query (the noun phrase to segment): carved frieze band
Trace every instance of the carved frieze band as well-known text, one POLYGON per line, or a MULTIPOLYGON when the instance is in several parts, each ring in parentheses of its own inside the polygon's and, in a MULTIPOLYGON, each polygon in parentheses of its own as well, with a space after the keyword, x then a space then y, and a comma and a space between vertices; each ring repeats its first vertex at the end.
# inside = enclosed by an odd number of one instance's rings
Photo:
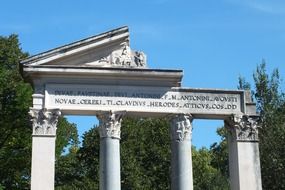
POLYGON ((99 119, 99 129, 100 137, 103 138, 108 138, 106 137, 112 138, 116 138, 120 139, 121 129, 121 125, 122 119, 126 112, 124 111, 119 111, 115 112, 109 111, 111 112, 104 112, 97 114, 97 118, 99 119))
POLYGON ((31 108, 29 114, 30 114, 33 128, 33 135, 36 136, 55 136, 57 127, 58 119, 61 114, 60 110, 58 109, 46 110, 48 109, 35 109, 31 108))
POLYGON ((258 135, 258 130, 259 126, 258 123, 259 117, 251 117, 247 115, 234 115, 229 118, 230 119, 225 120, 225 125, 234 139, 240 141, 257 141, 259 140, 258 135))
POLYGON ((192 132, 192 116, 190 115, 182 114, 178 114, 180 115, 175 115, 175 116, 171 118, 171 136, 172 140, 177 140, 175 141, 181 142, 187 140, 191 140, 192 132))

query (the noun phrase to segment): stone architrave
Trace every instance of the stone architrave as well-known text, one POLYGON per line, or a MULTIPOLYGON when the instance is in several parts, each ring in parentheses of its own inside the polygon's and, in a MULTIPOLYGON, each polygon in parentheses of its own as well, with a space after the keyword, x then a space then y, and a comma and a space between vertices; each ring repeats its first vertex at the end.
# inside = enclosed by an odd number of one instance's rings
POLYGON ((99 124, 100 144, 100 190, 121 190, 120 164, 120 140, 121 126, 122 118, 126 112, 124 111, 119 111, 115 112, 109 111, 111 112, 102 112, 96 115, 99 120, 99 124))
POLYGON ((258 140, 258 127, 259 129, 258 121, 259 117, 255 116, 241 115, 232 115, 229 119, 225 120, 225 125, 229 132, 228 140, 229 152, 230 181, 231 185, 231 190, 262 190, 261 176, 260 165, 260 161, 258 140))
POLYGON ((192 115, 180 114, 174 116, 171 120, 171 158, 171 190, 193 190, 193 185, 192 162, 191 146, 192 126, 192 115))
POLYGON ((31 108, 30 112, 33 129, 32 150, 32 158, 31 181, 31 190, 54 190, 54 175, 55 153, 56 126, 61 112, 57 109, 51 110, 43 109, 39 109, 41 110, 31 108))

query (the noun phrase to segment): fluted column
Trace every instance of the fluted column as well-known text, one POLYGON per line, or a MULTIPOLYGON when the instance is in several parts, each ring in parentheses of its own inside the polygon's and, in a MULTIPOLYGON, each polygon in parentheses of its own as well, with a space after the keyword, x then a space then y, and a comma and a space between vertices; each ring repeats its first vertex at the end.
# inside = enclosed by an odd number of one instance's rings
POLYGON ((259 128, 257 120, 260 119, 256 116, 238 115, 234 115, 225 121, 225 125, 229 132, 228 138, 230 175, 231 190, 262 190, 261 175, 260 162, 258 138, 258 128, 259 128))
POLYGON ((98 114, 97 116, 99 120, 100 145, 100 190, 121 190, 120 159, 120 142, 121 124, 122 118, 125 114, 125 111, 120 111, 114 112, 103 112, 98 114))
POLYGON ((191 115, 180 114, 182 115, 175 115, 171 120, 171 142, 172 140, 171 147, 171 189, 173 190, 193 190, 193 185, 192 162, 191 148, 192 128, 192 119, 191 115))
POLYGON ((54 188, 55 159, 55 150, 56 128, 58 119, 61 113, 58 109, 49 110, 45 109, 37 109, 31 108, 30 112, 33 129, 32 146, 32 158, 31 181, 31 190, 53 190, 54 188))

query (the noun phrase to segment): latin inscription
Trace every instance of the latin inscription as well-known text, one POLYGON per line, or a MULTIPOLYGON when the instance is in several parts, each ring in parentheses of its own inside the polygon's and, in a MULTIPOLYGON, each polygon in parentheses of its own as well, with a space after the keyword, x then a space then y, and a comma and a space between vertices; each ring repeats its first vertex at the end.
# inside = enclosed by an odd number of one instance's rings
MULTIPOLYGON (((70 104, 93 105, 121 106, 129 106, 136 107, 134 106, 145 107, 143 106, 152 107, 177 108, 208 109, 206 110, 215 109, 233 109, 231 110, 237 109, 236 103, 238 102, 238 98, 233 96, 218 96, 214 97, 206 96, 184 95, 173 95, 169 97, 167 95, 163 95, 153 94, 144 95, 142 96, 154 99, 160 99, 157 101, 149 101, 143 100, 145 101, 133 100, 119 100, 115 101, 111 99, 103 99, 89 98, 85 99, 85 98, 81 99, 69 98, 70 97, 65 98, 61 98, 61 96, 74 96, 75 94, 80 95, 84 94, 82 97, 87 96, 85 92, 77 91, 78 92, 69 91, 67 92, 59 90, 55 91, 55 95, 54 104, 70 104)), ((141 95, 127 96, 127 92, 123 93, 122 92, 118 93, 115 92, 113 96, 110 96, 111 92, 105 92, 107 93, 102 93, 98 96, 113 97, 128 97, 135 98, 142 97, 141 95)), ((88 92, 88 97, 92 95, 96 97, 97 93, 88 92)))
POLYGON ((148 87, 144 88, 136 87, 121 87, 111 86, 107 87, 101 86, 89 86, 76 88, 69 86, 47 85, 47 90, 46 88, 47 96, 46 103, 51 107, 67 109, 80 109, 109 110, 111 109, 133 111, 173 113, 173 112, 194 113, 208 113, 227 114, 240 112, 242 111, 241 100, 241 93, 225 93, 217 92, 197 91, 181 92, 169 89, 157 88, 152 88, 148 87))

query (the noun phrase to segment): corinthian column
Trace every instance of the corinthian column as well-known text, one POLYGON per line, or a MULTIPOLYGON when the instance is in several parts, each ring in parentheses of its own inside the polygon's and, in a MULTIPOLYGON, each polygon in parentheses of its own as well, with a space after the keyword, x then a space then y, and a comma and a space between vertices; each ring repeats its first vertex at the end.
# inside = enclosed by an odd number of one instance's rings
POLYGON ((55 157, 55 149, 56 129, 58 118, 62 113, 57 109, 50 110, 42 109, 35 109, 31 108, 30 112, 33 129, 32 148, 32 158, 31 181, 31 190, 54 190, 54 177, 55 169, 54 171, 55 157))
POLYGON ((231 190, 262 190, 260 163, 258 137, 258 117, 254 116, 240 115, 234 115, 225 121, 225 125, 229 132, 228 139, 229 152, 230 180, 231 190))
POLYGON ((122 117, 124 116, 125 112, 103 112, 97 115, 97 117, 99 120, 100 145, 100 190, 121 190, 120 165, 120 133, 122 117))
POLYGON ((172 153, 171 160, 171 190, 193 190, 193 185, 192 162, 191 147, 192 125, 192 117, 189 115, 180 114, 182 115, 177 115, 172 118, 171 123, 171 149, 172 153))

